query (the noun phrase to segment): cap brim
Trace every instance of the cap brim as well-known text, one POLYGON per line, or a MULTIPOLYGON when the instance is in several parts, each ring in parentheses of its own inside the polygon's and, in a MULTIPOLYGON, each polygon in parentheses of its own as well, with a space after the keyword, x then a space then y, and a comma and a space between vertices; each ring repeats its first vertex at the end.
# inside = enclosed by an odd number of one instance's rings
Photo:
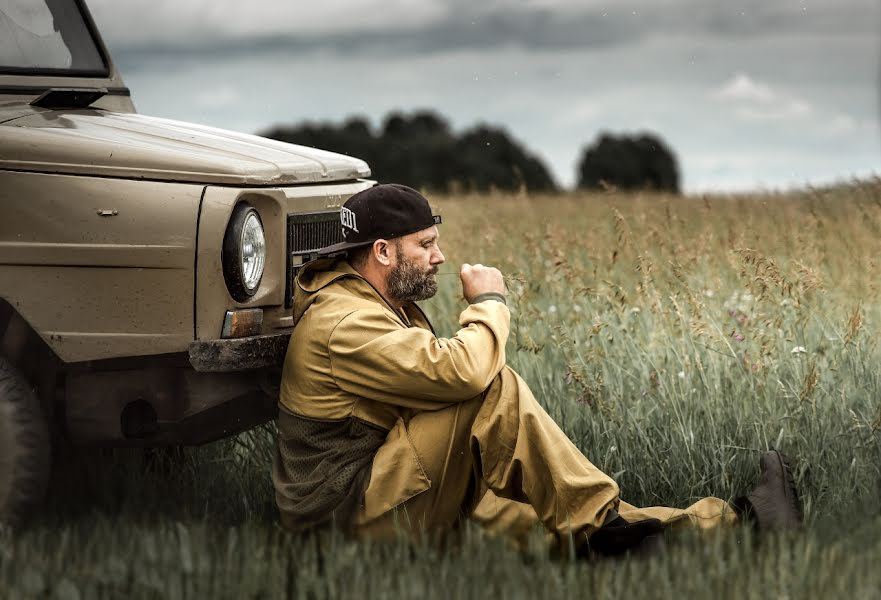
POLYGON ((350 243, 348 242, 342 242, 325 247, 316 251, 317 256, 328 256, 328 255, 346 251, 352 249, 364 247, 372 244, 376 240, 371 240, 367 241, 350 243))

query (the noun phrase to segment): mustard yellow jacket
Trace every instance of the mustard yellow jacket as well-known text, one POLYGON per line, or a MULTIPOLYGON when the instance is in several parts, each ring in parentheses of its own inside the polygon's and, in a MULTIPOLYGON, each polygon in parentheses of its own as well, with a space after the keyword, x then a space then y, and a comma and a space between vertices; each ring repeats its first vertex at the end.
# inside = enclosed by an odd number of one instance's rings
POLYGON ((435 410, 479 396, 505 365, 505 347, 510 325, 510 313, 504 303, 490 300, 470 304, 459 316, 460 329, 451 339, 437 338, 425 314, 413 302, 397 312, 344 259, 322 259, 305 265, 296 281, 293 312, 295 327, 289 343, 283 371, 279 405, 278 441, 273 470, 276 499, 284 525, 299 530, 334 521, 347 528, 361 505, 371 471, 396 473, 383 509, 391 508, 431 485, 412 463, 406 452, 398 452, 388 446, 406 442, 405 425, 415 412, 435 410))

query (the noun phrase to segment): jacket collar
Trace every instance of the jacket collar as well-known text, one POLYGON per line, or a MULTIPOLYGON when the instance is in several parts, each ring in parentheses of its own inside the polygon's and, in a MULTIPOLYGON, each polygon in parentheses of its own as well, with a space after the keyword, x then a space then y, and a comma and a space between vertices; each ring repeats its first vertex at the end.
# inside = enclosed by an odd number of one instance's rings
POLYGON ((370 283, 365 279, 344 258, 326 258, 312 261, 306 264, 301 270, 296 279, 297 290, 295 294, 293 315, 295 325, 314 300, 318 293, 331 285, 344 280, 351 280, 351 286, 347 285, 347 290, 361 297, 375 301, 394 314, 396 319, 405 327, 409 327, 414 319, 423 321, 434 334, 434 329, 422 310, 414 303, 409 303, 403 308, 404 315, 394 309, 370 283))

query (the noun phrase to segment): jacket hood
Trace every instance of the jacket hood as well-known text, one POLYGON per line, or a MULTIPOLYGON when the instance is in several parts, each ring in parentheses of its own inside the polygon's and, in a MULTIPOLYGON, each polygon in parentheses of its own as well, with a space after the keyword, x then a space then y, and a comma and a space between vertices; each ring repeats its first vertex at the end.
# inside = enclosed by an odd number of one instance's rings
POLYGON ((370 170, 365 161, 342 155, 241 133, 188 123, 130 113, 121 113, 92 109, 42 111, 21 115, 8 111, 0 114, 5 120, 0 126, 0 168, 28 171, 218 184, 257 185, 276 185, 351 180, 369 176, 370 170))
POLYGON ((308 263, 301 269, 297 277, 294 295, 293 313, 294 327, 299 321, 305 312, 316 300, 321 290, 342 279, 352 279, 353 289, 359 296, 385 304, 379 293, 344 259, 338 258, 317 259, 308 263))

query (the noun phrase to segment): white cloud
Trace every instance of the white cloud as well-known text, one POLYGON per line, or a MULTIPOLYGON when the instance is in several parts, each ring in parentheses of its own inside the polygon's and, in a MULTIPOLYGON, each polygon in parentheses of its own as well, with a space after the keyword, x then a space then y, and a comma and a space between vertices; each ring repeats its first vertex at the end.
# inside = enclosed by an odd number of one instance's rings
POLYGON ((803 132, 811 131, 821 135, 833 137, 852 134, 861 128, 855 118, 841 111, 820 109, 806 99, 774 89, 768 84, 755 80, 746 73, 738 72, 731 78, 709 93, 712 98, 730 106, 733 116, 742 122, 765 123, 776 122, 781 124, 796 123, 803 132))
POLYGON ((712 93, 716 97, 724 100, 745 101, 766 104, 774 101, 777 96, 767 85, 754 81, 750 76, 743 72, 739 72, 712 93))
POLYGON ((749 106, 740 106, 735 109, 734 114, 743 121, 787 121, 804 119, 810 117, 814 114, 814 109, 810 104, 802 100, 792 99, 788 99, 776 104, 769 103, 760 106, 756 105, 749 106))
POLYGON ((812 104, 804 99, 775 90, 769 85, 754 79, 744 72, 739 72, 720 86, 710 92, 710 96, 717 100, 732 106, 735 117, 743 121, 789 121, 802 120, 814 116, 815 110, 812 104))

